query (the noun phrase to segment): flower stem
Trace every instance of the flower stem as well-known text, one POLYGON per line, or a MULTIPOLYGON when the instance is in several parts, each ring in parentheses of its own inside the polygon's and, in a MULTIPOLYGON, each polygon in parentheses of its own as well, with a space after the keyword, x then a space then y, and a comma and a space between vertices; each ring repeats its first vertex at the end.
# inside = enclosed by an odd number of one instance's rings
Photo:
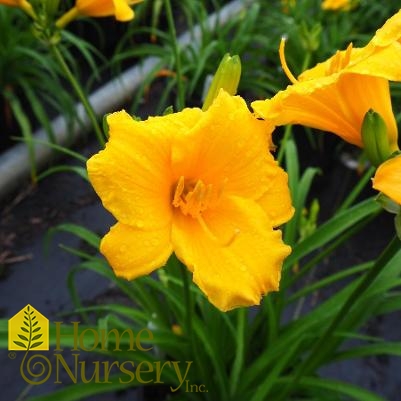
POLYGON ((319 365, 319 364, 337 344, 338 340, 334 335, 336 331, 354 305, 361 296, 369 287, 393 257, 401 248, 401 241, 395 236, 376 261, 374 265, 351 293, 329 326, 324 333, 315 344, 307 358, 300 365, 298 369, 290 383, 276 399, 275 401, 289 400, 294 388, 301 378, 313 372, 319 365))
POLYGON ((284 155, 286 144, 291 136, 292 132, 292 127, 291 125, 287 125, 286 124, 283 138, 281 141, 280 146, 278 151, 277 160, 280 164, 281 163, 284 156, 284 155))
POLYGON ((95 113, 80 85, 74 76, 57 45, 58 44, 51 43, 50 46, 51 51, 56 60, 59 64, 63 72, 75 91, 78 97, 86 111, 89 118, 91 122, 99 143, 103 147, 105 143, 105 139, 96 117, 95 113))
POLYGON ((230 391, 231 397, 236 398, 234 397, 239 381, 240 375, 242 371, 244 362, 245 350, 244 344, 245 340, 244 337, 246 329, 247 317, 247 308, 240 308, 237 313, 238 322, 237 320, 236 350, 234 363, 230 380, 230 391))
POLYGON ((169 27, 170 33, 173 49, 175 61, 177 86, 178 96, 177 105, 180 112, 185 106, 185 96, 182 75, 181 63, 180 50, 178 45, 176 32, 172 10, 171 4, 170 0, 165 0, 166 14, 169 27))
POLYGON ((184 299, 184 303, 186 307, 185 324, 185 332, 191 343, 192 341, 192 321, 193 305, 191 292, 190 285, 188 278, 188 273, 186 268, 181 262, 179 263, 180 267, 183 281, 184 299))

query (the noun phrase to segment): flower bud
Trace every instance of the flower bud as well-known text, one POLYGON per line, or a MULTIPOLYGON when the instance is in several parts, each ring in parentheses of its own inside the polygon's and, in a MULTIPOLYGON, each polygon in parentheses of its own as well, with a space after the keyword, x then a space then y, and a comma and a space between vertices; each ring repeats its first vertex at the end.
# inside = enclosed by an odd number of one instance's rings
POLYGON ((388 137, 386 124, 381 115, 373 110, 369 110, 365 115, 362 125, 361 132, 362 140, 364 149, 369 160, 374 166, 378 166, 389 158, 392 152, 391 151, 388 137))
POLYGON ((207 110, 219 93, 220 89, 224 89, 228 93, 235 96, 241 75, 241 63, 240 59, 238 55, 231 56, 227 53, 223 58, 215 74, 211 84, 204 101, 203 107, 203 111, 207 110))

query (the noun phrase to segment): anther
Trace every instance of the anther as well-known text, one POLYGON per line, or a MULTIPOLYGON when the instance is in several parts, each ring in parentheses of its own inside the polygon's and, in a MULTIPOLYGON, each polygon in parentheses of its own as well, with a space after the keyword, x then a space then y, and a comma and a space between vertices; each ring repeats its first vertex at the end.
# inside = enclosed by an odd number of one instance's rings
POLYGON ((183 193, 185 185, 185 180, 183 176, 180 176, 179 180, 178 180, 176 188, 174 194, 173 202, 173 206, 178 207, 181 205, 181 196, 183 193))

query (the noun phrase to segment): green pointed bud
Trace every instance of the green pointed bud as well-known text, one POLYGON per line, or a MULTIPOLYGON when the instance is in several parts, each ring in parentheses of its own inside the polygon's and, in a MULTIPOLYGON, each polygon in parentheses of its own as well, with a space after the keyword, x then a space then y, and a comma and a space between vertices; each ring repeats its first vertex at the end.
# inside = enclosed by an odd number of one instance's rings
POLYGON ((236 95, 238 85, 240 80, 241 70, 241 63, 240 59, 238 55, 231 56, 227 53, 223 58, 215 74, 208 91, 202 108, 203 111, 206 111, 210 106, 219 93, 220 89, 224 89, 228 93, 231 95, 236 95))
POLYGON ((388 137, 386 124, 381 115, 373 110, 369 110, 365 115, 362 125, 361 133, 364 149, 369 160, 374 166, 378 166, 383 162, 388 159, 392 152, 391 151, 388 137))

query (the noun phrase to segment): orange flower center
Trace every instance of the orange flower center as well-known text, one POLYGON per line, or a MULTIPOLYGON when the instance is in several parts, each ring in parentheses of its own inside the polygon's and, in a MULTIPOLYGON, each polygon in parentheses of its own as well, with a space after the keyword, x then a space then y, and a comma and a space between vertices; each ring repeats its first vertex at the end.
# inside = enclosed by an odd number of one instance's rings
POLYGON ((179 208, 184 215, 189 215, 195 218, 199 218, 203 212, 211 206, 216 204, 222 193, 222 188, 216 191, 216 187, 211 184, 206 184, 201 180, 185 182, 185 178, 181 176, 178 181, 176 186, 172 203, 174 207, 179 208))
POLYGON ((202 213, 206 210, 215 206, 220 199, 225 185, 225 180, 221 186, 217 186, 212 184, 206 184, 200 179, 196 181, 192 180, 185 182, 185 178, 181 176, 178 181, 175 188, 172 203, 175 208, 179 208, 185 216, 190 216, 196 219, 209 238, 210 238, 221 246, 225 247, 230 245, 238 235, 240 230, 236 228, 230 237, 225 239, 219 238, 212 232, 203 218, 202 213))

